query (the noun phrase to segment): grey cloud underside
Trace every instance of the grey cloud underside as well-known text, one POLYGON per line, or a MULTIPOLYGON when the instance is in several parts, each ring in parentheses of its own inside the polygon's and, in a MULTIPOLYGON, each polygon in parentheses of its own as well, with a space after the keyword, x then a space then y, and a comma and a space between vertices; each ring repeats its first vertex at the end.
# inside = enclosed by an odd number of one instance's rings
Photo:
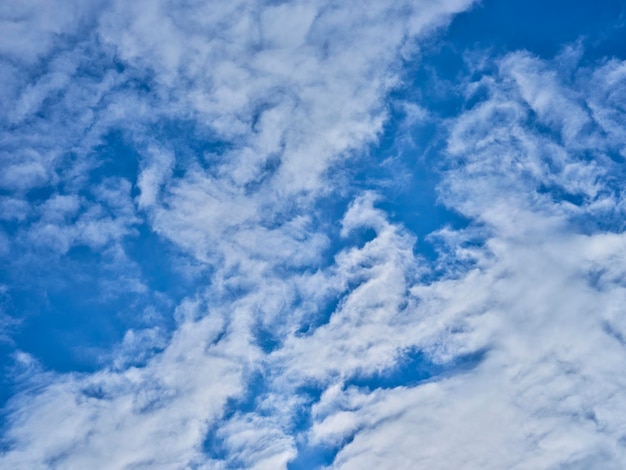
MULTIPOLYGON (((464 83, 468 99, 482 92, 486 97, 455 118, 439 124, 449 129, 440 199, 473 222, 466 230, 443 229, 431 236, 441 242, 438 271, 449 273, 426 284, 428 268, 415 254, 415 237, 376 206, 378 195, 369 191, 354 197, 337 228, 324 221, 320 198, 352 194, 334 165, 356 156, 379 137, 386 115, 385 95, 401 80, 400 57, 414 54, 420 38, 469 5, 467 1, 433 2, 304 2, 269 4, 250 2, 118 2, 68 6, 53 12, 32 1, 21 12, 2 11, 3 22, 18 30, 26 21, 31 40, 0 46, 6 64, 3 127, 2 215, 17 225, 20 236, 0 240, 4 256, 16 249, 61 257, 74 245, 105 251, 119 273, 135 272, 122 244, 142 222, 187 254, 190 270, 210 271, 210 281, 172 310, 177 326, 166 342, 150 329, 128 332, 111 365, 93 374, 56 374, 42 371, 28 354, 15 354, 31 388, 12 400, 1 465, 10 468, 284 468, 306 448, 335 449, 333 468, 620 468, 625 464, 623 384, 625 323, 623 316, 626 242, 620 225, 624 204, 619 185, 626 145, 624 123, 626 64, 614 60, 570 74, 574 49, 549 62, 519 52, 489 62, 479 81, 464 83), (94 185, 91 177, 102 167, 96 150, 112 130, 121 130, 140 157, 136 175, 107 175, 94 185), (359 386, 359 379, 385 374, 418 350, 441 375, 412 384, 375 387, 359 386), (224 144, 219 151, 182 149, 154 130, 169 122, 186 123, 194 137, 224 144), (127 358, 157 342, 162 349, 139 368, 127 358), (327 262, 333 232, 348 245, 327 262), (34 203, 25 196, 35 188, 51 188, 51 194, 34 203), (351 246, 350 236, 370 230, 372 240, 351 246)), ((117 289, 147 290, 139 275, 126 276, 117 289)))

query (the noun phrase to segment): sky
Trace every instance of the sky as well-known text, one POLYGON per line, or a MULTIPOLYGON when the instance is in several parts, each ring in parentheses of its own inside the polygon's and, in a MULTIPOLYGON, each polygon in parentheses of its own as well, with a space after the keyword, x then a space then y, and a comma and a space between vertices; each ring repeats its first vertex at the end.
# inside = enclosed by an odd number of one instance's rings
POLYGON ((211 0, 25 0, 0 5, 0 467, 15 469, 481 469, 626 469, 626 237, 626 6, 620 1, 546 0, 211 0))

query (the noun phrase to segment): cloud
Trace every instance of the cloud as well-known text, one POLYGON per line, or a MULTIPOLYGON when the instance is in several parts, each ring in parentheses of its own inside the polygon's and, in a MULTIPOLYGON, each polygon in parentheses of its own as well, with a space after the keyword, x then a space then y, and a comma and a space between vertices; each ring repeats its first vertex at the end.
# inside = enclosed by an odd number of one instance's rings
MULTIPOLYGON (((471 222, 466 229, 443 228, 430 236, 441 250, 436 271, 416 253, 416 237, 381 208, 382 195, 339 186, 343 180, 333 173, 340 162, 354 162, 381 134, 389 112, 388 95, 402 80, 402 60, 414 52, 420 39, 471 5, 467 0, 435 2, 294 3, 224 2, 114 2, 53 9, 30 2, 22 12, 1 11, 14 42, 1 42, 9 107, 2 113, 2 216, 8 224, 0 252, 13 269, 67 260, 73 247, 87 247, 110 263, 102 298, 129 291, 146 297, 133 306, 145 327, 129 328, 98 371, 79 373, 47 372, 28 351, 15 351, 18 389, 8 404, 2 465, 12 468, 141 468, 284 468, 316 448, 330 457, 319 466, 416 468, 621 468, 625 463, 622 402, 625 339, 623 201, 620 185, 626 138, 623 128, 625 64, 617 60, 580 66, 580 51, 571 48, 549 61, 519 50, 499 58, 481 57, 471 68, 480 80, 465 83, 467 102, 461 114, 439 123, 448 133, 439 198, 471 222), (171 332, 144 313, 156 310, 138 259, 133 258, 127 245, 142 228, 172 243, 181 275, 195 281, 173 313, 171 332), (328 215, 324 197, 350 200, 342 216, 328 215)), ((423 103, 405 105, 410 120, 434 119, 423 103)), ((3 330, 20 322, 2 317, 3 330)))
POLYGON ((4 5, 0 11, 0 20, 3 29, 7 32, 0 41, 0 53, 3 58, 31 65, 35 64, 37 60, 47 55, 61 42, 59 36, 64 35, 73 36, 93 17, 93 13, 98 11, 98 7, 102 2, 97 0, 87 3, 75 1, 65 2, 50 2, 38 0, 27 0, 18 4, 4 5))
MULTIPOLYGON (((574 78, 560 69, 559 58, 549 62, 519 51, 496 60, 496 73, 480 81, 488 96, 449 122, 448 167, 440 186, 441 199, 473 220, 486 234, 482 244, 470 248, 475 259, 464 275, 413 288, 421 302, 418 311, 429 308, 442 312, 460 308, 462 322, 444 329, 442 334, 416 343, 436 357, 452 360, 467 351, 486 350, 485 358, 473 368, 415 386, 373 391, 346 387, 321 399, 325 411, 319 414, 311 431, 313 439, 323 442, 349 442, 338 453, 332 467, 391 466, 401 468, 622 468, 624 462, 622 401, 619 391, 624 385, 619 371, 624 370, 621 309, 626 291, 619 277, 624 254, 623 226, 619 220, 624 202, 614 176, 621 173, 619 155, 625 136, 598 118, 590 103, 616 120, 624 113, 598 97, 610 94, 605 77, 621 67, 616 60, 580 69, 574 78)), ((451 238, 450 247, 463 238, 448 230, 440 234, 451 238)))
MULTIPOLYGON (((622 158, 626 157, 624 122, 626 65, 616 59, 582 66, 574 48, 549 61, 520 50, 471 65, 480 80, 465 83, 467 103, 461 114, 439 123, 448 130, 439 195, 441 202, 471 221, 466 229, 443 228, 430 236, 441 250, 437 273, 416 252, 416 237, 381 208, 382 195, 337 186, 336 164, 353 160, 380 136, 388 113, 387 95, 401 82, 401 57, 412 52, 415 41, 468 6, 470 2, 331 4, 307 2, 272 4, 237 1, 206 4, 162 2, 112 2, 90 13, 64 9, 46 19, 35 8, 23 14, 32 42, 0 47, 14 63, 5 76, 12 94, 3 118, 2 218, 12 224, 1 240, 3 260, 21 254, 10 266, 61 259, 80 245, 107 257, 112 267, 105 294, 144 293, 150 288, 126 247, 141 226, 169 241, 190 267, 183 273, 197 282, 172 314, 172 332, 153 324, 126 331, 107 365, 85 374, 46 372, 28 352, 16 351, 20 390, 9 402, 2 465, 12 468, 131 468, 135 467, 284 468, 313 448, 328 451, 328 466, 339 468, 621 468, 625 463, 622 395, 626 325, 623 318, 626 239, 623 234, 622 158), (324 197, 351 199, 341 220, 325 217, 324 197), (23 88, 15 83, 39 59, 42 67, 23 88), (112 169, 103 153, 113 146, 112 169), (405 376, 385 381, 401 368, 405 376), (114 167, 128 157, 130 167, 114 167)), ((421 103, 408 108, 412 119, 430 118, 421 103)), ((20 322, 2 315, 3 333, 20 322)), ((13 30, 24 28, 13 13, 7 21, 13 30)), ((138 305, 142 316, 154 305, 138 305)))
POLYGON ((386 97, 400 82, 402 59, 415 51, 415 43, 470 5, 470 1, 444 0, 435 2, 298 2, 281 4, 240 1, 216 2, 105 2, 54 11, 30 3, 24 24, 9 14, 9 30, 31 29, 23 44, 7 46, 13 66, 7 74, 11 95, 2 118, 3 189, 11 194, 1 201, 12 210, 11 245, 21 255, 10 262, 14 271, 31 272, 29 283, 49 287, 54 280, 38 278, 41 265, 62 266, 81 248, 88 247, 100 274, 102 258, 108 262, 103 294, 137 293, 143 301, 132 305, 142 317, 152 299, 138 267, 147 260, 134 259, 127 245, 143 230, 171 243, 183 274, 196 282, 172 315, 173 330, 163 335, 155 325, 126 331, 110 363, 92 372, 58 373, 46 370, 29 353, 30 372, 18 377, 18 390, 9 403, 2 465, 14 468, 48 468, 224 467, 234 465, 263 468, 283 467, 297 455, 299 432, 292 413, 311 401, 296 390, 313 378, 328 386, 333 380, 388 367, 409 341, 409 329, 399 344, 379 333, 403 328, 403 297, 415 277, 412 235, 390 223, 368 195, 355 201, 342 224, 346 235, 370 226, 378 234, 370 243, 341 250, 331 245, 338 230, 326 215, 320 198, 354 192, 351 188, 337 188, 332 172, 336 164, 354 159, 379 137, 388 114, 386 97), (210 431, 216 427, 225 452, 215 457, 204 451, 210 431), (243 403, 257 375, 262 374, 255 410, 246 413, 243 403), (346 363, 328 368, 315 353, 318 344, 332 363, 337 353, 346 352, 346 363), (363 316, 361 340, 348 338, 363 316), (293 395, 288 397, 279 387, 290 379, 293 395), (331 303, 334 296, 345 297, 335 313, 331 303), (29 77, 23 87, 15 77, 29 77), (323 318, 329 308, 332 326, 323 318))

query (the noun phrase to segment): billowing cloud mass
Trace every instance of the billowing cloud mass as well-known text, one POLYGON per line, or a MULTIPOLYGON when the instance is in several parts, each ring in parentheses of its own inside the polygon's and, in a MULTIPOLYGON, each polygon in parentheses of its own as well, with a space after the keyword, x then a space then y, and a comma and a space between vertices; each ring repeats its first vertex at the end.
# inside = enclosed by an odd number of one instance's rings
POLYGON ((564 45, 559 56, 546 58, 527 51, 468 51, 463 73, 436 86, 460 99, 456 111, 443 113, 428 98, 429 90, 408 92, 423 48, 442 38, 454 16, 475 7, 470 0, 407 1, 116 1, 62 2, 36 0, 0 7, 3 36, 0 40, 0 255, 4 267, 0 281, 0 334, 7 376, 0 467, 17 469, 254 468, 262 469, 363 468, 493 469, 622 468, 626 465, 626 306, 623 172, 626 144, 626 63, 614 57, 585 62, 583 45, 564 45), (423 194, 402 160, 418 147, 434 152, 435 204, 453 218, 418 240, 408 213, 388 209, 394 190, 423 194), (438 129, 430 142, 416 142, 411 130, 421 125, 438 129), (396 141, 392 157, 380 151, 384 139, 396 141))

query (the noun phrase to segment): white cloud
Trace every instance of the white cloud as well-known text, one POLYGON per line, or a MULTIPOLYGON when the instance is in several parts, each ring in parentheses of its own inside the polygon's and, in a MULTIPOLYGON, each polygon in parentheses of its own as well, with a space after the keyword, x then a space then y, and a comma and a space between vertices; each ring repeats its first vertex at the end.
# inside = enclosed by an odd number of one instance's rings
POLYGON ((101 2, 97 0, 88 2, 72 1, 58 1, 26 0, 21 2, 3 4, 0 8, 0 26, 5 33, 0 40, 0 54, 14 61, 24 62, 29 65, 36 63, 37 59, 49 53, 54 47, 60 43, 59 36, 64 34, 70 36, 75 34, 90 18, 101 2))
POLYGON ((177 331, 166 351, 143 368, 132 367, 121 372, 104 371, 88 376, 71 375, 36 378, 35 389, 19 403, 10 420, 11 428, 6 436, 9 442, 20 444, 3 458, 3 465, 15 468, 43 468, 50 465, 62 465, 69 468, 104 466, 111 468, 124 468, 135 465, 158 465, 164 468, 180 468, 201 457, 200 445, 207 422, 219 417, 227 398, 241 393, 241 376, 247 358, 238 351, 227 337, 218 344, 214 343, 223 325, 223 320, 208 315, 199 321, 186 324, 177 331))
MULTIPOLYGON (((458 278, 413 288, 423 308, 444 312, 460 308, 462 323, 449 323, 442 336, 421 341, 421 347, 444 359, 454 359, 464 352, 487 348, 485 359, 475 368, 416 387, 373 391, 348 389, 329 398, 310 433, 317 441, 352 439, 337 455, 333 467, 391 466, 395 468, 622 468, 626 461, 621 392, 624 386, 621 371, 625 370, 622 308, 626 293, 621 277, 625 239, 619 219, 624 204, 613 176, 620 166, 605 155, 623 148, 624 134, 603 131, 608 127, 590 111, 590 102, 616 119, 624 112, 596 98, 608 94, 604 78, 618 67, 615 61, 582 71, 574 83, 559 69, 558 61, 547 62, 521 52, 504 56, 494 79, 481 81, 488 86, 489 97, 452 121, 449 144, 450 168, 442 180, 441 195, 445 202, 483 226, 488 234, 483 247, 474 247, 474 268, 458 278), (581 196, 577 204, 562 202, 563 192, 581 196)), ((462 241, 455 232, 445 231, 439 235, 462 241)))
POLYGON ((150 159, 146 167, 141 172, 138 177, 137 184, 140 190, 140 194, 137 199, 138 205, 141 208, 149 207, 155 203, 161 187, 171 175, 174 158, 171 154, 155 149, 149 149, 150 159))
MULTIPOLYGON (((622 233, 623 199, 616 181, 626 143, 623 125, 625 64, 616 60, 568 74, 576 59, 545 61, 521 51, 498 60, 495 73, 467 90, 484 89, 488 97, 449 122, 448 167, 440 187, 441 200, 473 221, 467 231, 444 229, 436 233, 462 268, 425 283, 425 267, 414 253, 415 237, 376 207, 376 196, 369 192, 353 201, 337 230, 345 238, 371 228, 374 239, 340 251, 328 267, 322 261, 331 243, 325 226, 317 226, 316 198, 342 190, 331 186, 333 165, 377 138, 386 117, 385 95, 398 82, 398 56, 408 49, 407 42, 468 5, 464 2, 386 4, 374 1, 359 8, 303 2, 270 6, 240 2, 178 7, 170 2, 118 3, 100 17, 97 33, 129 69, 97 83, 81 82, 72 70, 62 77, 51 72, 15 99, 15 122, 27 122, 17 135, 39 134, 25 145, 28 160, 9 159, 1 184, 17 194, 1 200, 9 220, 36 219, 26 238, 64 253, 75 243, 116 250, 140 220, 135 204, 146 213, 152 228, 211 270, 211 283, 183 302, 176 313, 177 329, 167 345, 156 330, 127 333, 114 368, 88 375, 34 373, 31 391, 13 398, 7 434, 11 447, 1 462, 10 468, 43 468, 55 465, 71 468, 153 466, 177 468, 193 465, 280 468, 296 455, 297 443, 342 447, 333 465, 338 468, 390 467, 397 468, 620 468, 625 464, 623 379, 626 324, 623 318, 626 239, 622 233), (123 125, 144 158, 136 183, 140 192, 134 199, 128 175, 90 185, 85 173, 96 165, 91 152, 109 128, 123 125), (221 153, 209 151, 174 171, 178 157, 159 136, 144 135, 150 123, 165 119, 186 119, 231 146, 221 153), (425 383, 371 390, 348 385, 351 379, 389 372, 406 353, 418 350, 448 372, 425 383), (98 90, 98 99, 63 100, 54 125, 75 113, 89 130, 86 144, 81 142, 82 130, 62 125, 60 138, 34 116, 53 92, 81 97, 81 91, 98 90), (57 192, 39 206, 25 208, 25 191, 65 179, 81 190, 88 186, 92 200, 57 192), (241 399, 252 374, 264 372, 255 410, 222 416, 230 400, 241 399), (226 454, 223 460, 202 453, 206 430, 216 426, 226 454), (80 154, 81 170, 67 173, 60 161, 67 144, 80 154), (312 401, 311 428, 300 434, 293 426, 294 415, 312 401), (130 358, 153 346, 163 350, 136 368, 130 358), (135 77, 144 77, 153 91, 146 97, 128 85, 135 77), (259 344, 258 330, 268 331, 276 345, 259 344), (483 352, 482 361, 462 367, 463 357, 483 352), (299 392, 308 385, 321 393, 319 401, 299 392), (479 236, 479 244, 466 243, 470 236, 479 236)), ((46 53, 33 48, 29 58, 46 53)))
MULTIPOLYGON (((210 284, 184 300, 175 315, 178 324, 167 346, 156 331, 128 332, 111 367, 89 375, 32 372, 25 391, 11 400, 6 437, 9 447, 0 462, 10 468, 112 468, 205 466, 218 468, 224 463, 203 454, 202 444, 210 427, 219 424, 230 462, 244 462, 249 468, 282 468, 296 453, 296 437, 290 434, 292 413, 304 400, 276 389, 289 379, 291 391, 314 376, 328 382, 338 370, 342 377, 392 365, 400 347, 412 344, 410 327, 398 343, 393 336, 405 323, 403 298, 415 276, 412 235, 388 222, 367 197, 355 204, 344 221, 345 232, 371 225, 379 234, 372 242, 337 255, 336 266, 325 269, 323 257, 331 245, 315 201, 336 191, 329 176, 335 163, 352 157, 378 138, 387 115, 385 97, 400 79, 400 56, 413 50, 413 42, 470 5, 470 1, 445 0, 434 2, 297 2, 279 5, 254 2, 112 2, 90 12, 62 8, 46 22, 33 5, 29 24, 39 44, 8 47, 30 64, 43 57, 41 69, 26 88, 16 87, 4 119, 15 128, 6 135, 4 188, 14 191, 13 201, 25 201, 32 188, 47 187, 52 195, 30 205, 34 216, 20 227, 29 251, 43 245, 62 255, 79 243, 124 261, 123 242, 145 218, 152 229, 192 257, 210 273, 210 284), (123 142, 142 154, 139 175, 107 174, 96 151, 112 131, 123 131, 123 142), (267 366, 265 413, 235 414, 221 423, 227 405, 243 396, 250 376, 267 366), (202 137, 225 145, 223 151, 209 148, 184 160, 173 144, 188 137, 156 132, 171 121, 188 123, 202 137), (330 326, 312 327, 308 337, 296 333, 314 316, 319 316, 334 295, 346 295, 330 326), (141 347, 162 349, 139 367, 129 360, 141 347), (258 329, 276 336, 275 355, 259 342, 258 329), (347 354, 345 364, 332 365, 338 352, 347 354), (360 326, 361 338, 351 339, 350 328, 360 326), (326 364, 315 355, 319 344, 326 364), (363 284, 351 293, 351 282, 363 284), (94 23, 77 21, 84 15, 94 23), (62 43, 64 54, 53 48, 62 43)), ((115 282, 134 292, 147 287, 124 271, 129 265, 118 262, 115 282)))

